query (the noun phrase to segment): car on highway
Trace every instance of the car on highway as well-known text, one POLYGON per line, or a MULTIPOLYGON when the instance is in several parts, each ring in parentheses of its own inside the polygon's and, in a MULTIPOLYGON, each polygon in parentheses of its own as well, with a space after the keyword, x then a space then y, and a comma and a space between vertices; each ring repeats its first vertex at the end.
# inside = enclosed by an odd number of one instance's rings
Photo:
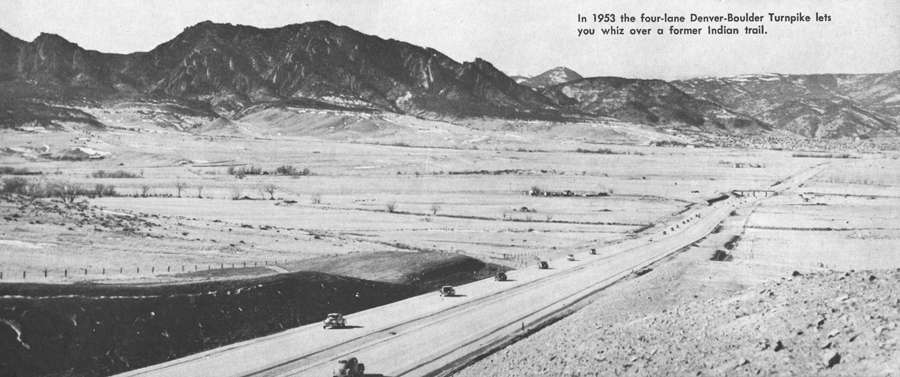
POLYGON ((495 281, 507 281, 508 278, 505 272, 497 272, 494 277, 495 281))
POLYGON ((549 265, 547 261, 539 261, 538 264, 537 263, 539 269, 549 269, 549 265))
POLYGON ((342 314, 338 313, 329 313, 323 322, 323 329, 329 329, 342 328, 346 327, 346 321, 342 314))
POLYGON ((597 255, 597 252, 595 248, 591 248, 590 250, 590 254, 593 255, 597 255))
POLYGON ((455 290, 453 286, 445 285, 440 288, 439 292, 442 297, 451 297, 456 295, 455 290))
POLYGON ((567 256, 567 260, 570 261, 574 261, 576 260, 574 255, 572 254, 568 254, 567 256))
POLYGON ((333 377, 361 377, 365 375, 365 367, 363 363, 360 363, 356 357, 351 357, 351 358, 340 360, 338 362, 338 369, 333 372, 333 377))

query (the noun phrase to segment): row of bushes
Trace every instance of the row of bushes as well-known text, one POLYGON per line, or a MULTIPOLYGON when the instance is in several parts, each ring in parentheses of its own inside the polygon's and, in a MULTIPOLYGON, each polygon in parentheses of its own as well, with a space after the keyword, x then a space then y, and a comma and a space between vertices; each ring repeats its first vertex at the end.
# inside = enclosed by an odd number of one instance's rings
POLYGON ((92 173, 90 177, 97 178, 112 178, 116 179, 133 178, 138 178, 142 177, 142 173, 141 175, 121 170, 113 171, 98 170, 92 173))
POLYGON ((0 187, 0 193, 5 194, 14 194, 21 195, 33 198, 48 198, 53 197, 58 198, 67 203, 73 203, 78 196, 85 196, 93 198, 108 196, 118 196, 114 186, 102 184, 97 184, 92 187, 61 181, 48 181, 38 180, 34 181, 19 177, 12 177, 2 179, 2 187, 0 187))
POLYGON ((6 166, 0 166, 0 175, 39 175, 42 173, 38 171, 32 171, 26 168, 17 168, 6 166))
POLYGON ((228 168, 227 173, 240 179, 248 175, 269 175, 292 176, 306 176, 311 175, 311 171, 307 168, 298 168, 291 165, 283 165, 278 167, 272 171, 265 170, 260 167, 252 166, 241 166, 237 167, 233 166, 228 168))
POLYGON ((594 150, 582 148, 578 148, 574 151, 577 153, 598 154, 617 155, 636 155, 643 156, 645 153, 634 151, 615 151, 610 149, 604 148, 599 148, 594 150))

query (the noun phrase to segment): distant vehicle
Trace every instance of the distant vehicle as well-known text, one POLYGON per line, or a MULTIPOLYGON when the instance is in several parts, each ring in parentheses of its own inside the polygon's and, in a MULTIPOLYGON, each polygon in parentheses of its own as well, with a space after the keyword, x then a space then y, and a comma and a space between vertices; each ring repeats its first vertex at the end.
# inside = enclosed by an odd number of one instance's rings
POLYGON ((446 285, 441 287, 439 291, 441 296, 444 297, 450 297, 455 296, 455 290, 453 286, 446 285))
POLYGON ((590 253, 592 255, 597 255, 597 252, 595 248, 591 248, 590 253))
POLYGON ((498 272, 494 277, 495 280, 498 281, 507 281, 507 275, 503 272, 498 272))
POLYGON ((572 254, 568 254, 567 256, 567 260, 570 261, 574 261, 576 260, 574 255, 572 254))
POLYGON ((541 269, 549 269, 549 265, 548 262, 544 261, 539 261, 538 264, 538 268, 541 269))
POLYGON ((364 364, 359 362, 356 357, 351 357, 351 358, 338 361, 338 369, 334 372, 333 377, 360 377, 364 376, 365 372, 364 364))
POLYGON ((346 321, 342 314, 338 313, 331 313, 326 316, 326 318, 323 322, 323 328, 328 329, 342 328, 346 327, 346 321))

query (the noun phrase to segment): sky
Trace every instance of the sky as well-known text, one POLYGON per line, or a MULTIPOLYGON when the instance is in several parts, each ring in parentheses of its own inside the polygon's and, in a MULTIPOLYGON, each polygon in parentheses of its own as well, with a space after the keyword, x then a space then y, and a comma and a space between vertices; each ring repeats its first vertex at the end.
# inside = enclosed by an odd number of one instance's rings
POLYGON ((0 29, 29 42, 42 32, 57 34, 88 49, 123 53, 146 51, 176 36, 186 27, 205 20, 269 28, 324 19, 367 33, 437 49, 459 62, 483 58, 510 75, 534 75, 556 66, 567 66, 586 76, 615 76, 671 79, 765 73, 861 73, 886 72, 900 69, 900 1, 894 0, 655 0, 571 0, 567 1, 507 0, 324 0, 320 1, 248 0, 193 1, 153 0, 0 0, 0 29), (830 13, 831 23, 766 23, 768 34, 728 36, 578 36, 577 28, 602 28, 604 24, 578 22, 578 15, 624 13, 636 16, 665 13, 688 16, 692 13, 707 15, 753 12, 760 14, 830 13))

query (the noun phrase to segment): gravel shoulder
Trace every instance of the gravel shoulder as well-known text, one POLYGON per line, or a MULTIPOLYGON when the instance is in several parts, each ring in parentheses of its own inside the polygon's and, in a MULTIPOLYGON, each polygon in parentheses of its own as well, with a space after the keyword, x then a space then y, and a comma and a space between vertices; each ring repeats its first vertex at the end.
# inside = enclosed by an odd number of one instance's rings
POLYGON ((518 342, 496 352, 458 372, 455 376, 688 376, 810 376, 895 376, 900 374, 900 268, 872 271, 839 271, 820 268, 807 268, 795 272, 790 266, 747 258, 722 246, 741 232, 743 222, 753 211, 748 209, 726 220, 721 231, 655 267, 652 271, 619 284, 595 296, 590 305, 518 342), (728 261, 711 261, 711 255, 722 248, 736 256, 728 261))

